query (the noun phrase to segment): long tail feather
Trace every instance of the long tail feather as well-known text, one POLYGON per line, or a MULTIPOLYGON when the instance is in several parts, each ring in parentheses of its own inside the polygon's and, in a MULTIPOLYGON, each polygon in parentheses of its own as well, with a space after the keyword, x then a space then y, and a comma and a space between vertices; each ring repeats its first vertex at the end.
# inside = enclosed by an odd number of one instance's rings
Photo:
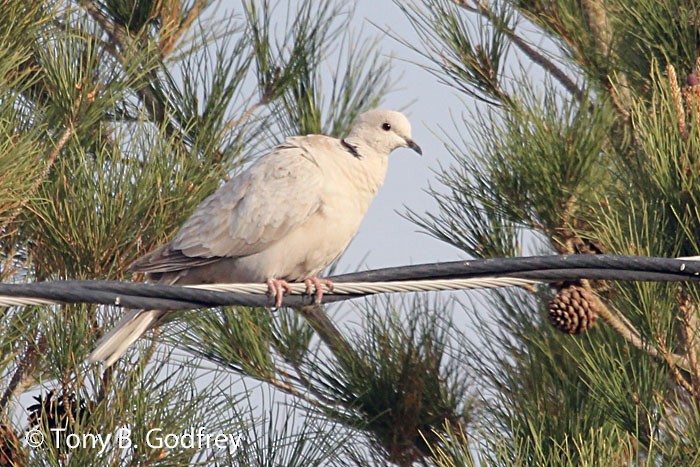
POLYGON ((147 331, 151 328, 156 321, 162 316, 163 311, 159 310, 130 310, 109 333, 103 336, 98 342, 95 349, 89 356, 89 361, 92 363, 100 361, 104 361, 106 368, 115 363, 126 351, 135 342, 147 331))

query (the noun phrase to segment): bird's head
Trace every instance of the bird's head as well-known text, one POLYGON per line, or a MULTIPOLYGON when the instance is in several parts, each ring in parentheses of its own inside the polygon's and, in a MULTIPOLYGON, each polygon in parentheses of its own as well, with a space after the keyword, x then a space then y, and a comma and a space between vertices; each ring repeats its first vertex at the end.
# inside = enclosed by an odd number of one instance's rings
POLYGON ((394 111, 381 109, 374 109, 360 115, 356 121, 347 139, 368 147, 382 154, 388 154, 395 149, 403 147, 412 149, 422 155, 422 149, 413 140, 411 136, 411 126, 409 121, 402 113, 394 111))

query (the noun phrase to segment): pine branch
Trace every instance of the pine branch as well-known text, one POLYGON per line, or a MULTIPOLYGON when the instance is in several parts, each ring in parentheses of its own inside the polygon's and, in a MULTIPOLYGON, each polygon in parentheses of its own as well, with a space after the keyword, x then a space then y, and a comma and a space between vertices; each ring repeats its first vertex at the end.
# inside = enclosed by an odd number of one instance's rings
POLYGON ((348 357, 355 354, 353 349, 338 329, 330 319, 323 308, 320 304, 315 304, 303 307, 297 309, 300 313, 307 321, 340 362, 346 361, 348 357))
POLYGON ((33 379, 32 371, 37 361, 37 357, 41 356, 41 352, 46 348, 46 338, 43 334, 39 336, 34 336, 35 345, 28 341, 27 347, 8 385, 0 398, 0 414, 5 413, 8 405, 16 393, 24 389, 26 382, 33 379))
MULTIPOLYGON (((179 13, 178 9, 169 9, 170 5, 165 5, 159 12, 167 17, 163 20, 165 33, 160 45, 161 52, 164 57, 169 55, 173 51, 174 47, 185 31, 188 30, 193 23, 199 16, 210 0, 197 0, 195 4, 190 8, 184 20, 180 22, 179 13), (180 23, 171 31, 169 26, 175 22, 180 23)), ((173 3, 179 6, 179 0, 175 0, 173 3)))
MULTIPOLYGON (((597 47, 599 56, 607 60, 611 57, 612 30, 604 2, 600 0, 583 0, 582 5, 588 17, 588 22, 597 47)), ((618 70, 615 76, 618 82, 610 90, 620 94, 614 96, 615 102, 619 103, 622 110, 623 115, 628 114, 632 100, 627 77, 623 72, 618 70)), ((612 76, 608 75, 607 78, 613 85, 612 76)))
POLYGON ((678 366, 687 371, 688 363, 686 357, 665 351, 660 351, 656 348, 643 340, 638 330, 618 312, 613 312, 593 291, 589 284, 585 283, 589 281, 582 281, 584 285, 594 299, 594 304, 600 315, 607 324, 626 341, 636 348, 645 352, 652 357, 663 361, 672 362, 674 367, 678 366))
POLYGON ((223 140, 230 131, 244 123, 252 116, 259 107, 267 105, 269 102, 264 98, 263 98, 252 105, 242 113, 240 117, 234 120, 227 123, 225 127, 220 134, 219 139, 223 140))
POLYGON ((688 363, 688 370, 691 376, 691 383, 697 394, 700 395, 700 362, 698 359, 698 349, 700 345, 700 341, 698 338, 698 308, 696 303, 694 303, 682 286, 679 290, 679 310, 680 314, 679 319, 681 326, 681 333, 684 347, 688 363))
POLYGON ((308 379, 304 373, 299 365, 292 363, 292 366, 295 371, 296 375, 296 380, 308 391, 317 399, 316 405, 319 402, 327 407, 331 407, 336 405, 338 401, 327 397, 320 391, 316 387, 312 381, 308 379))
POLYGON ((481 0, 458 0, 456 4, 468 11, 480 14, 490 21, 497 30, 503 32, 530 60, 539 65, 560 83, 563 87, 580 101, 585 97, 584 91, 578 87, 574 81, 559 67, 556 64, 534 48, 511 28, 507 26, 495 12, 485 3, 481 0), (473 7, 469 2, 474 1, 473 7))
MULTIPOLYGON (((74 133, 73 123, 69 121, 61 136, 55 144, 53 148, 46 157, 44 166, 39 177, 34 180, 29 190, 29 193, 35 193, 39 187, 48 176, 59 154, 74 133)), ((31 198, 27 196, 21 200, 19 204, 0 226, 0 233, 3 236, 9 235, 8 228, 22 211, 31 198)))
MULTIPOLYGON (((121 51, 130 49, 136 46, 136 38, 131 36, 127 30, 122 26, 113 21, 106 15, 92 2, 86 2, 82 6, 105 32, 108 36, 114 47, 108 49, 120 63, 126 64, 126 58, 121 51)), ((136 86, 134 90, 141 100, 152 121, 165 126, 167 133, 171 136, 176 136, 181 133, 169 118, 166 106, 155 93, 149 83, 141 86, 136 86)), ((146 79, 148 83, 158 80, 154 70, 147 70, 146 75, 146 79)))
POLYGON ((657 344, 659 346, 661 358, 666 362, 672 377, 674 383, 688 392, 696 401, 700 403, 700 390, 690 382, 684 374, 682 374, 677 365, 675 356, 669 350, 665 338, 659 336, 657 344))

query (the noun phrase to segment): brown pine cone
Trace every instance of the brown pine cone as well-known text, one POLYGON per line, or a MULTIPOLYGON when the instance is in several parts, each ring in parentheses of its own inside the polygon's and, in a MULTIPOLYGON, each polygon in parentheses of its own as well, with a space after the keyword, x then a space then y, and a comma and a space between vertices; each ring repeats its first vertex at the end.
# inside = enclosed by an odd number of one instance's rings
POLYGON ((598 317, 598 314, 593 296, 586 289, 579 285, 573 284, 562 288, 555 296, 550 303, 548 312, 550 321, 553 326, 564 333, 573 334, 579 334, 584 332, 593 327, 598 317))

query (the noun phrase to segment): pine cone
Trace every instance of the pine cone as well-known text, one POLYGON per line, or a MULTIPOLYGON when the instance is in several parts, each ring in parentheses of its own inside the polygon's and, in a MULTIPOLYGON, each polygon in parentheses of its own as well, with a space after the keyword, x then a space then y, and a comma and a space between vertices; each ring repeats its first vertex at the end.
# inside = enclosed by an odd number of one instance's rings
POLYGON ((75 432, 71 420, 84 422, 89 415, 89 408, 87 403, 83 399, 78 401, 74 393, 68 394, 58 394, 51 389, 46 395, 34 396, 36 403, 26 408, 29 413, 28 419, 30 427, 42 428, 46 433, 55 428, 61 428, 66 431, 57 432, 56 437, 52 436, 49 438, 54 445, 58 441, 57 447, 64 450, 66 446, 65 438, 62 440, 59 439, 75 432))
POLYGON ((559 330, 565 333, 572 334, 579 334, 584 332, 593 327, 598 317, 598 314, 593 297, 586 289, 579 285, 573 284, 562 288, 555 296, 549 304, 549 318, 552 325, 559 330))

